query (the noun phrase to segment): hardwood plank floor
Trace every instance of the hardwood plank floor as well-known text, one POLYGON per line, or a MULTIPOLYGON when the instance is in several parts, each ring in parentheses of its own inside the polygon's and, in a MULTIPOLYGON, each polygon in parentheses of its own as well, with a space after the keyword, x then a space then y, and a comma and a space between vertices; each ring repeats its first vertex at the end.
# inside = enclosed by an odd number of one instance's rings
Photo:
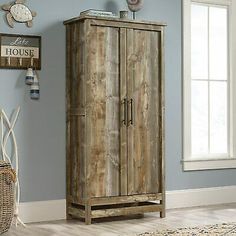
POLYGON ((76 220, 68 221, 60 221, 44 223, 28 224, 26 228, 18 227, 17 229, 13 228, 3 236, 128 236, 132 236, 142 232, 153 231, 158 229, 173 228, 204 225, 220 223, 236 222, 236 203, 234 204, 220 205, 214 206, 179 209, 171 210, 167 211, 167 217, 161 220, 158 213, 153 213, 147 214, 142 218, 127 218, 117 219, 114 221, 102 221, 96 222, 91 225, 86 225, 82 222, 76 220))

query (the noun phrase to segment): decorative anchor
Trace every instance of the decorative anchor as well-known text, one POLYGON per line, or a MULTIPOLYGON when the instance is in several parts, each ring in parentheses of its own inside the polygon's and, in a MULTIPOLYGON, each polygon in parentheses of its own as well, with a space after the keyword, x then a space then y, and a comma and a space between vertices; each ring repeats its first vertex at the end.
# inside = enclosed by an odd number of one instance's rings
POLYGON ((3 158, 3 160, 9 162, 11 165, 12 169, 15 169, 16 173, 15 192, 15 209, 13 222, 15 222, 15 226, 21 225, 25 227, 26 227, 24 223, 21 220, 19 216, 19 212, 20 192, 20 184, 18 176, 19 170, 19 166, 18 149, 15 134, 13 130, 14 128, 19 115, 20 110, 19 106, 15 111, 13 115, 11 120, 9 119, 3 109, 0 109, 0 122, 1 126, 0 133, 0 139, 1 147, 0 145, 1 154, 3 158), (6 148, 9 138, 11 138, 13 143, 13 145, 12 156, 8 155, 6 148), (15 157, 15 168, 13 168, 13 160, 15 157))
POLYGON ((6 11, 6 19, 10 27, 13 28, 14 26, 14 19, 16 22, 23 23, 27 23, 25 24, 29 27, 32 27, 33 25, 33 17, 37 16, 35 11, 31 11, 24 3, 25 3, 25 0, 16 0, 15 2, 3 5, 2 8, 2 10, 6 11))
POLYGON ((143 0, 126 0, 128 5, 129 10, 132 11, 133 15, 133 18, 135 21, 136 17, 136 12, 140 10, 141 10, 141 9, 143 6, 143 0))

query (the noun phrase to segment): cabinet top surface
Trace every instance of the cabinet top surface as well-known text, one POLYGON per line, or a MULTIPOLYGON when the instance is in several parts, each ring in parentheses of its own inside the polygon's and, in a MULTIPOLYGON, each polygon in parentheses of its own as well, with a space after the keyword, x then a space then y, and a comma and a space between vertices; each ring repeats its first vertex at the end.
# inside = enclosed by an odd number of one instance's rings
POLYGON ((120 23, 124 23, 141 24, 151 25, 160 26, 167 26, 167 24, 162 22, 144 21, 128 19, 115 18, 107 17, 88 16, 78 16, 80 17, 75 17, 71 19, 67 20, 63 22, 64 24, 65 25, 77 22, 81 22, 87 19, 96 20, 110 21, 120 23))

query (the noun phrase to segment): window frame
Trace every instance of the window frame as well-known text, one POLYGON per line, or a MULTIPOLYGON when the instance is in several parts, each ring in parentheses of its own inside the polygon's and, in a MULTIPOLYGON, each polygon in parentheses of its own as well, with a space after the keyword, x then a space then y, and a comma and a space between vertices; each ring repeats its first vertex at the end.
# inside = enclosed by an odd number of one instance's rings
POLYGON ((236 45, 235 47, 236 32, 233 31, 233 22, 235 22, 236 18, 231 12, 236 12, 236 4, 231 0, 182 0, 183 14, 183 83, 183 158, 182 162, 184 171, 199 170, 215 169, 236 168, 236 159, 233 154, 234 154, 233 150, 236 150, 236 144, 234 138, 235 128, 233 124, 236 117, 235 113, 233 109, 234 105, 236 105, 233 92, 236 88, 235 83, 233 80, 233 73, 236 69, 232 67, 233 63, 232 63, 236 58, 236 45), (228 152, 229 156, 221 155, 214 155, 214 158, 209 158, 203 156, 197 159, 191 157, 191 80, 191 12, 191 4, 192 2, 201 4, 205 4, 215 6, 223 6, 228 7, 228 35, 229 39, 228 48, 229 56, 228 54, 229 62, 228 60, 229 65, 228 86, 230 87, 228 90, 229 102, 228 100, 229 110, 229 122, 228 127, 229 137, 228 144, 229 148, 228 152))

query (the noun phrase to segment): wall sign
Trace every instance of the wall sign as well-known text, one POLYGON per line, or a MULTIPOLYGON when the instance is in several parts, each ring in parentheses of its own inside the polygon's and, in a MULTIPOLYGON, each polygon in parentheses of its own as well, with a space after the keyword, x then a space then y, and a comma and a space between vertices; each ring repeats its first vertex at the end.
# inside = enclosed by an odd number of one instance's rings
POLYGON ((20 35, 8 34, 0 34, 0 68, 17 69, 26 69, 30 67, 39 70, 41 69, 41 37, 39 36, 20 35))

